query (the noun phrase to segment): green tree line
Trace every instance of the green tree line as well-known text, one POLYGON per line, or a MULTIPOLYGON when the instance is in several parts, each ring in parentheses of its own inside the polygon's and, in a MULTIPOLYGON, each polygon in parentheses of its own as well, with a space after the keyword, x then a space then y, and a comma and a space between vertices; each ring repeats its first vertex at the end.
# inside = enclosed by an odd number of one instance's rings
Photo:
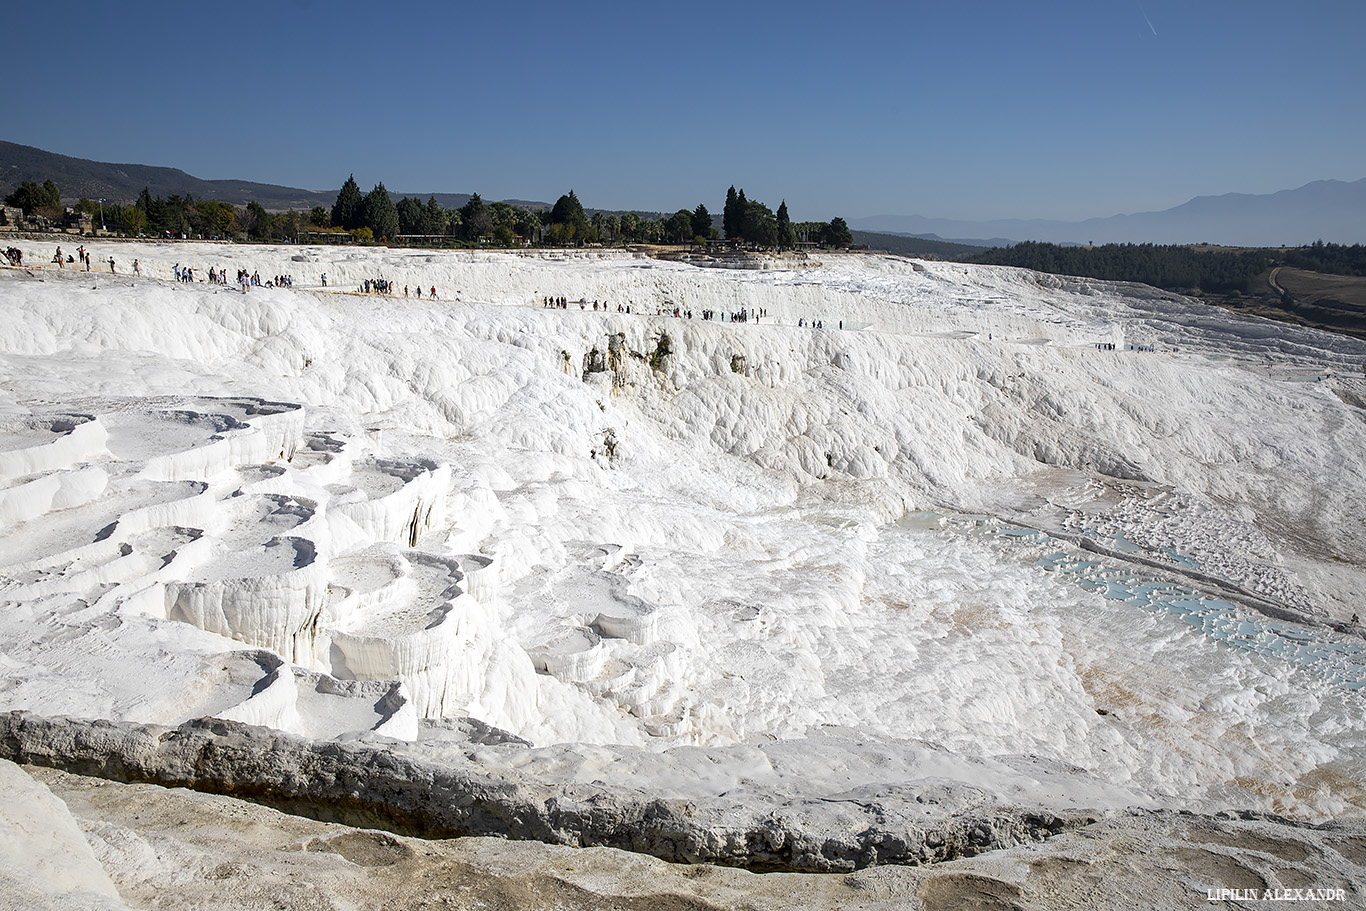
MULTIPOLYGON (((255 241, 293 240, 302 231, 348 232, 361 241, 392 242, 401 237, 441 238, 442 243, 507 246, 538 244, 546 245, 707 243, 723 236, 752 246, 783 249, 803 243, 837 246, 851 243, 851 234, 844 220, 793 223, 783 200, 776 213, 763 203, 745 199, 744 191, 728 190, 720 232, 705 203, 656 217, 636 212, 588 214, 572 189, 550 207, 537 209, 500 202, 486 203, 477 192, 462 207, 446 209, 431 195, 426 202, 407 196, 395 203, 382 182, 364 194, 352 175, 342 184, 333 207, 316 206, 307 212, 270 212, 254 200, 241 207, 226 202, 173 194, 164 199, 145 188, 134 203, 125 205, 81 199, 75 208, 89 212, 104 227, 134 235, 244 238, 255 241)), ((50 179, 42 185, 26 181, 5 199, 7 205, 21 206, 27 215, 39 213, 57 220, 63 212, 59 190, 50 179)))
POLYGON ((1366 276, 1366 245, 1355 244, 1350 246, 1327 243, 1320 240, 1309 246, 1284 251, 1283 257, 1285 265, 1317 272, 1356 276, 1366 276))
POLYGON ((1198 250, 1189 247, 1146 244, 1110 244, 1093 247, 1070 247, 1038 242, 1023 242, 1004 248, 994 248, 964 261, 970 262, 1024 267, 1042 272, 1088 277, 1104 280, 1139 282, 1170 290, 1199 290, 1217 292, 1250 292, 1256 277, 1274 264, 1278 257, 1269 250, 1227 252, 1198 250))
POLYGON ((1067 247, 1049 243, 1023 242, 1004 248, 995 248, 962 261, 1017 266, 1050 273, 1090 277, 1105 280, 1140 282, 1164 289, 1247 293, 1253 289, 1255 278, 1276 264, 1331 274, 1366 276, 1366 246, 1325 243, 1321 240, 1309 246, 1297 248, 1239 250, 1212 250, 1173 245, 1133 244, 1110 244, 1094 247, 1067 247))

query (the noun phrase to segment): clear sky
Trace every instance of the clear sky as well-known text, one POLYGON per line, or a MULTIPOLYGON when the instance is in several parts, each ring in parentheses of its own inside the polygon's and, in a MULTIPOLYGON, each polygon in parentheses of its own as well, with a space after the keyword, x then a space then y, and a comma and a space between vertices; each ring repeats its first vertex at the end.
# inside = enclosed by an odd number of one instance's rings
POLYGON ((588 208, 673 210, 703 202, 718 212, 731 184, 773 207, 785 198, 796 221, 895 213, 971 219, 1030 217, 1073 219, 1169 208, 1197 195, 1275 192, 1319 179, 1366 178, 1366 3, 1361 0, 1011 0, 911 2, 519 2, 446 2, 283 0, 223 3, 66 1, 50 6, 30 0, 6 5, 3 64, 9 96, 0 138, 76 157, 177 167, 203 179, 237 178, 319 190, 336 190, 351 172, 365 192, 378 182, 397 192, 479 192, 487 199, 552 200, 572 188, 588 208))

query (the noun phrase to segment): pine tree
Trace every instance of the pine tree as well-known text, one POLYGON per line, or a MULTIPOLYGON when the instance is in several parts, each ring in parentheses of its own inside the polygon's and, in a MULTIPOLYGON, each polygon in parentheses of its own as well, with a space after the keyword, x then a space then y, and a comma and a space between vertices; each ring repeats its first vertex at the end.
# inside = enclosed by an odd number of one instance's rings
POLYGON ((704 204, 699 203, 695 210, 691 214, 691 226, 692 236, 710 239, 713 233, 712 218, 704 204))
POLYGON ((399 224, 399 233, 407 235, 429 233, 422 230, 425 209, 420 201, 414 197, 405 197, 396 204, 399 224))
POLYGON ((476 241, 493 230, 493 218, 479 194, 475 193, 467 203, 460 209, 460 213, 463 233, 467 240, 476 241))
POLYGON ((552 209, 550 222, 552 226, 563 225, 563 238, 568 241, 583 240, 589 233, 589 222, 584 210, 572 188, 569 193, 559 198, 552 209))
POLYGON ((834 217, 827 227, 824 238, 827 245, 834 246, 847 246, 852 243, 852 235, 844 219, 839 217, 834 217))
POLYGON ((260 203, 251 199, 246 206, 242 222, 248 234, 254 239, 265 239, 272 236, 273 218, 260 203))
POLYGON ((421 233, 432 235, 447 234, 448 215, 432 194, 430 195, 424 210, 421 233))
POLYGON ((331 224, 342 228, 348 231, 360 228, 363 224, 363 198, 352 174, 341 188, 331 214, 331 224))
POLYGON ((363 207, 363 225, 370 228, 376 239, 391 239, 397 235, 399 227, 399 219, 397 210, 382 182, 374 187, 370 193, 365 196, 363 207))

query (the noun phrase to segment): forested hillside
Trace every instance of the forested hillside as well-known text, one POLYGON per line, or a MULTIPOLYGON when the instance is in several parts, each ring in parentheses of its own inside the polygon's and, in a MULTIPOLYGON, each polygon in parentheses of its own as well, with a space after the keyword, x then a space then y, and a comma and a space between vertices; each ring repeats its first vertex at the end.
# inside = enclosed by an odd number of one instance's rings
POLYGON ((1094 247, 1065 247, 1050 243, 1024 242, 1005 248, 996 248, 971 258, 970 262, 1015 266, 1051 273, 1089 277, 1106 280, 1138 282, 1165 289, 1247 293, 1252 290, 1254 278, 1281 258, 1272 250, 1222 251, 1202 251, 1186 246, 1163 246, 1148 244, 1111 244, 1094 247))

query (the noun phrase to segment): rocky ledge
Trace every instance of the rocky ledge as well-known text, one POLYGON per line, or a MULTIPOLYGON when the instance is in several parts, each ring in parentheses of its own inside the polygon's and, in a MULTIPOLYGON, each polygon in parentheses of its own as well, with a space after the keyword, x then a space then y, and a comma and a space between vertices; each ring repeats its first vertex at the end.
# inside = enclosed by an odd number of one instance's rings
POLYGON ((215 719, 197 719, 174 728, 109 721, 42 717, 23 712, 0 713, 0 759, 123 782, 151 783, 246 799, 310 818, 426 838, 484 835, 573 846, 614 847, 677 862, 720 864, 758 871, 845 872, 881 864, 929 864, 1035 841, 1096 821, 1094 814, 995 805, 974 788, 935 782, 897 789, 895 797, 798 800, 760 806, 717 800, 664 799, 628 788, 551 785, 503 772, 489 773, 470 755, 463 764, 437 764, 401 756, 381 744, 310 740, 270 729, 215 719))

